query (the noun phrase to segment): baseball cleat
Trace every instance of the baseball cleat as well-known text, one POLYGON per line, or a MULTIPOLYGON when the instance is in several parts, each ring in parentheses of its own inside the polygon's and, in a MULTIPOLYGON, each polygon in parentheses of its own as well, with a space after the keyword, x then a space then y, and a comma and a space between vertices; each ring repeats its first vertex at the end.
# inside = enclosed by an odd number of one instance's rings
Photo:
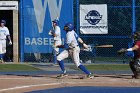
POLYGON ((136 79, 140 79, 140 76, 136 75, 133 75, 132 78, 136 79))
POLYGON ((0 63, 4 63, 3 58, 2 60, 1 58, 0 63))
POLYGON ((90 75, 87 75, 88 80, 89 79, 93 79, 94 78, 93 74, 88 74, 90 75))
POLYGON ((61 74, 57 76, 57 78, 61 78, 69 76, 65 73, 66 74, 61 74))
POLYGON ((55 64, 52 65, 54 66, 59 66, 59 65, 55 63, 55 64))

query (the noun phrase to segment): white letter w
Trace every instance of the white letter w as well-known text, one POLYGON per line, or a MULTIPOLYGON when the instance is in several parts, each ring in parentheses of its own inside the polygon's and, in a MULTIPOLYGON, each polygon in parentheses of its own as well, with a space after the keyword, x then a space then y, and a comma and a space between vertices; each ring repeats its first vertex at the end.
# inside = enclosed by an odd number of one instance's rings
POLYGON ((47 6, 48 5, 51 18, 51 21, 57 18, 58 17, 59 19, 62 5, 62 0, 59 0, 59 5, 57 5, 57 0, 44 0, 44 5, 42 5, 42 0, 32 0, 33 2, 35 14, 38 28, 39 33, 43 33, 44 22, 46 14, 46 10, 47 6))

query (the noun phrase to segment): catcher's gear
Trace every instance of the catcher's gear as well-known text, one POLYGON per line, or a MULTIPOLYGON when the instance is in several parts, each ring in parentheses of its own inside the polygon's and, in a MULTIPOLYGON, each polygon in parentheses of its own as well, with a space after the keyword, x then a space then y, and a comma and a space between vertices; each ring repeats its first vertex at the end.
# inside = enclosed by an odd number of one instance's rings
POLYGON ((135 35, 132 35, 132 38, 135 40, 133 41, 137 41, 140 40, 140 31, 138 31, 133 34, 135 35))
POLYGON ((118 55, 121 55, 126 53, 127 51, 127 49, 125 48, 120 49, 118 52, 117 50, 118 55))
POLYGON ((66 23, 64 27, 65 32, 66 31, 70 31, 74 30, 74 25, 71 23, 66 23))
POLYGON ((1 20, 1 23, 5 23, 3 24, 6 25, 6 21, 5 20, 1 20))
POLYGON ((130 67, 134 75, 133 77, 137 79, 140 78, 140 60, 133 60, 135 61, 131 61, 129 64, 130 67))

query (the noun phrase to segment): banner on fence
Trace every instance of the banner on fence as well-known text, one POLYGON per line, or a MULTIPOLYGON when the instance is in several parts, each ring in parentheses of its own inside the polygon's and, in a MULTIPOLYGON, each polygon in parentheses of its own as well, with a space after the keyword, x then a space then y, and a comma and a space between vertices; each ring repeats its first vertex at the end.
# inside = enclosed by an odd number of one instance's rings
POLYGON ((24 42, 24 53, 49 53, 52 51, 53 37, 49 36, 48 34, 50 30, 51 28, 52 30, 52 21, 57 18, 59 19, 59 23, 61 30, 62 38, 65 38, 65 34, 63 30, 65 23, 69 22, 73 22, 73 0, 23 0, 22 4, 21 4, 23 8, 23 12, 20 18, 23 20, 22 24, 23 26, 24 38, 22 38, 24 42))
POLYGON ((90 5, 80 5, 80 33, 83 34, 108 34, 108 22, 107 18, 108 20, 107 13, 107 5, 105 4, 92 4, 90 5))

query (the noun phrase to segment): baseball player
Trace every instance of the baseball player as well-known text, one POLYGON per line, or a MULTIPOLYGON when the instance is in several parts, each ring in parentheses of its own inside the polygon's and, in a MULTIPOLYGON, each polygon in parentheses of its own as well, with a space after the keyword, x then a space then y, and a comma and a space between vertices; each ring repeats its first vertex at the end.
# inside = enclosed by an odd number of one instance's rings
POLYGON ((120 54, 124 54, 126 52, 131 51, 132 52, 133 51, 134 52, 134 56, 132 60, 129 64, 132 71, 134 75, 133 74, 132 78, 140 79, 140 30, 139 32, 135 32, 133 36, 134 42, 134 44, 132 48, 128 48, 128 49, 123 48, 117 52, 120 54))
MULTIPOLYGON (((56 18, 53 22, 52 20, 53 28, 54 29, 50 30, 49 35, 53 36, 54 40, 54 45, 53 46, 61 45, 62 44, 61 37, 61 31, 59 26, 59 22, 56 18)), ((59 53, 59 48, 57 48, 53 47, 53 63, 56 64, 57 64, 57 56, 59 53)))
POLYGON ((80 59, 79 56, 80 50, 78 42, 80 42, 85 48, 89 48, 88 47, 76 33, 74 30, 74 27, 72 23, 67 23, 64 27, 65 32, 66 30, 66 41, 64 45, 59 45, 55 47, 64 48, 66 49, 58 55, 57 58, 58 63, 62 71, 62 74, 59 76, 57 77, 63 77, 67 76, 66 71, 65 69, 63 60, 69 56, 70 54, 70 58, 71 56, 73 62, 75 63, 77 67, 87 74, 88 79, 89 78, 93 78, 93 75, 80 63, 80 59))
POLYGON ((9 44, 12 45, 12 40, 11 42, 10 34, 8 28, 4 25, 6 25, 6 21, 5 20, 1 20, 0 23, 0 58, 1 64, 3 61, 4 63, 3 58, 6 52, 6 38, 10 39, 9 40, 9 44))

